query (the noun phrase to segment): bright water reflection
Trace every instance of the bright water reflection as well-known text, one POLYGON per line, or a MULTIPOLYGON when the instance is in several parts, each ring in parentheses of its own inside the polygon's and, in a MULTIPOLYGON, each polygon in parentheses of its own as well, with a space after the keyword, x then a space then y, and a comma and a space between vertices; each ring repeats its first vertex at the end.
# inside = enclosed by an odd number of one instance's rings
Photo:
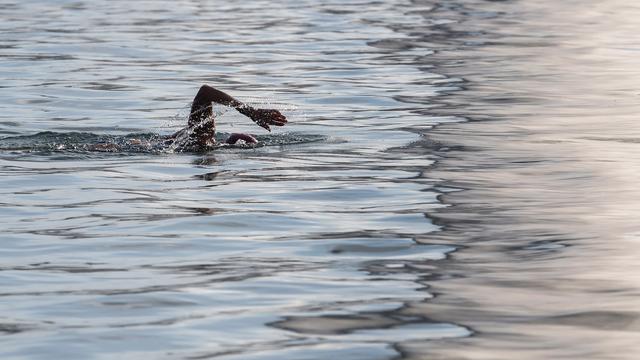
POLYGON ((500 15, 492 21, 471 17, 449 29, 460 34, 466 46, 439 54, 446 65, 459 58, 459 65, 453 71, 468 81, 466 90, 446 99, 448 106, 443 112, 466 113, 474 122, 442 126, 429 134, 431 138, 453 147, 432 175, 447 179, 450 186, 460 186, 468 190, 449 194, 442 199, 456 205, 439 211, 435 222, 448 228, 437 235, 443 243, 455 242, 466 247, 455 254, 454 266, 445 272, 457 277, 435 283, 433 291, 443 295, 415 310, 419 313, 428 310, 449 321, 460 321, 479 331, 481 335, 439 344, 413 344, 413 351, 430 352, 430 356, 459 359, 637 359, 640 352, 640 291, 639 242, 640 195, 636 180, 640 171, 638 115, 640 111, 640 69, 638 65, 640 4, 622 0, 594 1, 560 0, 488 2, 482 8, 500 15), (471 28, 483 30, 470 35, 463 32, 471 28))

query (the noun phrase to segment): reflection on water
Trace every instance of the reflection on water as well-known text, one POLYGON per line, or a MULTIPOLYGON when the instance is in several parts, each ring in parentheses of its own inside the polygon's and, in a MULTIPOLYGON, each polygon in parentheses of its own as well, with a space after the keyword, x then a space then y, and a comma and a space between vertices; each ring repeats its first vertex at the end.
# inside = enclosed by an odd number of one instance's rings
POLYGON ((423 308, 439 314, 438 319, 461 322, 484 335, 457 341, 413 346, 414 351, 464 359, 636 359, 640 350, 640 295, 638 227, 636 217, 640 212, 640 194, 634 180, 640 171, 637 122, 640 111, 640 70, 637 65, 637 55, 640 50, 637 24, 640 8, 636 2, 614 0, 602 2, 590 1, 496 2, 486 7, 501 15, 494 23, 472 18, 454 28, 479 28, 484 33, 460 38, 467 44, 464 50, 442 52, 443 67, 460 58, 460 66, 447 70, 465 78, 467 90, 447 98, 443 113, 465 113, 473 122, 443 126, 430 133, 430 138, 452 148, 431 176, 447 179, 447 185, 467 189, 442 196, 443 201, 453 205, 437 212, 433 219, 447 230, 436 235, 444 243, 455 241, 465 249, 457 253, 449 272, 457 278, 433 283, 433 291, 442 294, 423 308))

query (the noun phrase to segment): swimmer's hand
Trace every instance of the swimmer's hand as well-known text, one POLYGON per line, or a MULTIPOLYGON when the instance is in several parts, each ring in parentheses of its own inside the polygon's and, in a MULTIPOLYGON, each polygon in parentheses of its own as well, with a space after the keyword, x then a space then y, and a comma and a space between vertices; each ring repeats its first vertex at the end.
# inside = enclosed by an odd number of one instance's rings
POLYGON ((287 118, 277 110, 273 109, 258 109, 250 107, 245 107, 241 108, 237 108, 239 112, 247 116, 252 120, 258 125, 264 128, 271 132, 270 125, 277 126, 284 126, 287 122, 287 118))

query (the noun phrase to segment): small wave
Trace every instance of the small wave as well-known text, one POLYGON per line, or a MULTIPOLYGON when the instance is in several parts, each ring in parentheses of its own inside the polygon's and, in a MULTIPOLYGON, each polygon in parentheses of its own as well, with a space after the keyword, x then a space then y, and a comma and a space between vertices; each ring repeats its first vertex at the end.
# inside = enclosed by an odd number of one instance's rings
MULTIPOLYGON (((176 147, 174 140, 167 135, 162 135, 154 133, 135 133, 123 135, 99 134, 87 132, 69 132, 63 133, 46 131, 31 135, 0 138, 0 151, 41 152, 101 152, 121 154, 191 152, 204 152, 200 149, 184 147, 176 147)), ((325 140, 326 136, 292 133, 288 133, 273 135, 257 135, 258 144, 247 144, 227 145, 224 140, 230 135, 219 132, 216 136, 217 146, 210 150, 214 150, 218 148, 253 148, 267 146, 277 146, 310 143, 325 140)))

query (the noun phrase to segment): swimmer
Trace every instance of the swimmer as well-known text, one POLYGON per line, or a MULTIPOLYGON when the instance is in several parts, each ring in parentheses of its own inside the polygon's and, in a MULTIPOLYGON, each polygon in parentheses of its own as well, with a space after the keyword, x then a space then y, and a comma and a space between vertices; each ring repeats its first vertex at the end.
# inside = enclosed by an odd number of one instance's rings
MULTIPOLYGON (((229 95, 208 85, 202 85, 194 99, 192 104, 187 127, 173 134, 170 139, 176 140, 188 133, 189 138, 187 146, 199 149, 206 149, 211 148, 216 144, 215 135, 215 118, 213 117, 212 104, 214 102, 218 104, 235 108, 238 112, 248 117, 258 125, 271 132, 270 126, 284 126, 287 122, 286 118, 278 110, 272 109, 260 109, 254 108, 237 100, 229 95)), ((226 144, 235 144, 237 141, 242 140, 247 143, 257 143, 258 141, 251 135, 243 133, 232 133, 226 140, 226 144)))

